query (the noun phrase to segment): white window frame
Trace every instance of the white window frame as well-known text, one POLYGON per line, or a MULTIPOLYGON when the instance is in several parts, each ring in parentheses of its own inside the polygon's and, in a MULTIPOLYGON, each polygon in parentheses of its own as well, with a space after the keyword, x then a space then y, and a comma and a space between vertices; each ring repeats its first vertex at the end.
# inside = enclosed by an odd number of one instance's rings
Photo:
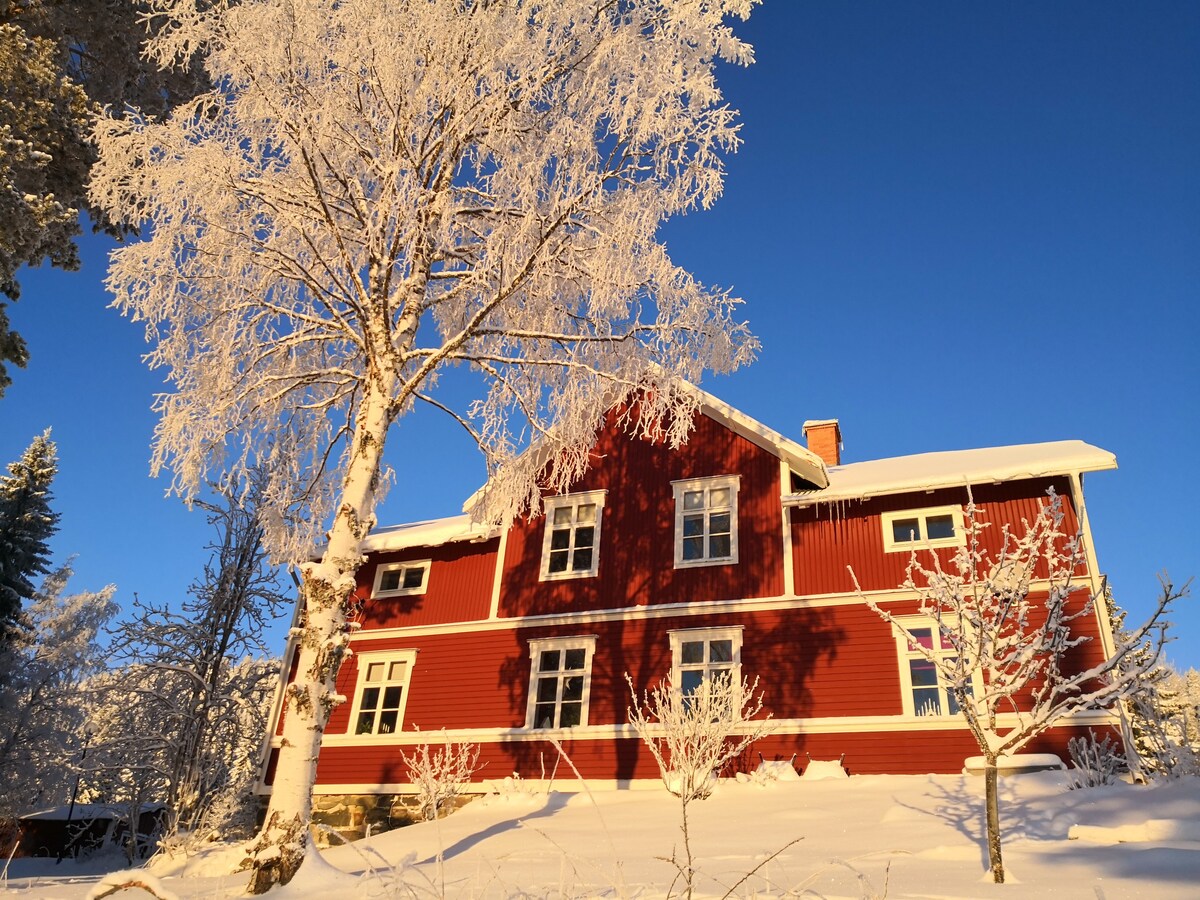
POLYGON ((403 729, 405 712, 411 688, 413 671, 417 656, 416 649, 373 651, 356 652, 357 678, 353 703, 347 727, 347 734, 361 738, 380 737, 398 734, 403 729), (363 697, 366 690, 377 683, 366 681, 372 664, 381 664, 385 666, 397 662, 405 664, 405 677, 399 683, 386 677, 377 684, 382 688, 399 684, 402 689, 397 714, 396 729, 386 732, 379 732, 374 729, 378 727, 378 716, 372 731, 358 732, 357 725, 362 708, 363 697))
MULTIPOLYGON (((548 498, 544 498, 545 518, 540 575, 541 582, 597 576, 599 560, 601 528, 606 495, 605 489, 548 498), (593 526, 592 566, 585 570, 568 569, 561 572, 550 572, 551 548, 554 530, 553 524, 556 510, 570 508, 574 510, 589 504, 596 506, 596 514, 593 526)), ((574 522, 575 515, 573 511, 570 529, 571 539, 568 554, 569 563, 573 561, 575 536, 578 524, 574 522)))
POLYGON ((431 567, 431 559, 403 561, 388 563, 382 563, 377 566, 372 597, 389 597, 422 595, 426 593, 430 579, 431 567), (410 588, 402 587, 408 570, 421 569, 423 573, 420 586, 410 588), (391 590, 382 590, 381 585, 386 573, 400 571, 399 587, 391 590))
MULTIPOLYGON (((597 639, 596 635, 572 636, 530 640, 530 674, 525 725, 527 729, 543 732, 572 731, 571 730, 588 726, 592 665, 597 639), (544 651, 564 651, 582 649, 585 653, 583 667, 580 671, 583 679, 579 725, 565 727, 557 726, 543 728, 538 726, 535 719, 537 702, 538 678, 542 673, 539 667, 541 655, 544 651)), ((561 715, 563 678, 559 677, 554 711, 557 720, 561 715)), ((559 668, 557 672, 572 671, 559 668)))
POLYGON ((901 510, 883 513, 881 519, 884 552, 910 552, 914 550, 965 546, 966 542, 965 519, 962 507, 957 505, 901 510), (954 536, 947 538, 926 539, 928 519, 947 515, 952 516, 954 525, 954 536), (896 541, 894 534, 894 522, 905 519, 918 519, 920 523, 921 537, 913 541, 896 541))
POLYGON ((736 475, 719 476, 681 480, 672 482, 675 510, 674 547, 674 568, 682 568, 737 564, 739 560, 738 521, 738 494, 740 486, 740 476, 736 475), (714 557, 709 555, 709 514, 712 509, 707 502, 707 492, 715 489, 725 489, 729 490, 730 540, 730 552, 728 556, 714 557), (704 540, 705 553, 703 558, 684 560, 684 524, 685 514, 694 514, 698 510, 685 510, 685 497, 689 492, 706 491, 706 503, 702 510, 705 516, 704 540))
MULTIPOLYGON (((923 661, 927 658, 919 651, 913 648, 914 639, 910 633, 917 629, 930 629, 932 635, 938 642, 937 653, 939 657, 954 656, 954 650, 945 642, 936 619, 924 615, 894 616, 894 623, 905 631, 902 635, 893 629, 896 645, 904 715, 913 718, 956 718, 962 714, 958 711, 951 712, 950 698, 947 686, 939 675, 937 687, 939 703, 942 711, 936 714, 920 714, 916 707, 910 661, 923 661)), ((982 680, 980 671, 975 670, 971 677, 973 694, 977 697, 982 696, 982 680)), ((956 627, 951 620, 946 620, 947 627, 956 627)))
POLYGON ((743 625, 670 630, 669 633, 672 658, 671 679, 672 690, 683 691, 683 673, 689 671, 703 671, 702 681, 708 680, 711 671, 717 669, 728 669, 734 690, 739 690, 741 685, 741 665, 743 634, 743 625), (731 660, 713 663, 710 658, 710 646, 713 641, 729 640, 731 644, 731 660), (699 663, 683 663, 684 644, 702 641, 705 645, 704 660, 699 663))

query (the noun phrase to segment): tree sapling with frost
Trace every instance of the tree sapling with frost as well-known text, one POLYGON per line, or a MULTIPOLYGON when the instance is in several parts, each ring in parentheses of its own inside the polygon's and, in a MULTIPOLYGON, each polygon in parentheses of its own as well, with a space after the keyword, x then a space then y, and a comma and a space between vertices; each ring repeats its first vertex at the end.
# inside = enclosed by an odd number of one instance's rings
POLYGON ((264 501, 272 516, 266 539, 276 558, 305 561, 327 527, 319 560, 302 565, 304 613, 269 811, 248 860, 256 893, 291 879, 303 860, 315 764, 348 640, 346 608, 376 507, 390 479, 383 455, 390 428, 420 403, 451 413, 483 450, 490 479, 477 516, 505 522, 580 476, 604 416, 615 408, 627 430, 677 446, 686 438, 697 403, 680 382, 734 369, 752 359, 757 346, 728 292, 706 288, 672 262, 657 233, 672 215, 710 206, 723 189, 723 155, 738 145, 737 118, 715 85, 716 62, 747 64, 753 55, 726 20, 748 15, 757 0, 642 0, 616 4, 601 0, 259 0, 245 3, 151 0, 152 11, 166 23, 146 47, 165 66, 201 53, 214 89, 162 118, 131 115, 100 120, 91 199, 111 216, 146 236, 113 252, 108 283, 122 312, 146 325, 152 366, 165 368, 174 390, 160 399, 153 468, 171 467, 179 493, 193 494, 211 472, 265 462, 272 473, 264 501), (466 403, 441 390, 440 376, 454 366, 475 374, 480 396, 466 403))
POLYGON ((114 661, 124 664, 108 675, 106 709, 98 718, 95 760, 105 760, 111 773, 133 772, 142 785, 153 785, 152 799, 166 804, 165 835, 194 831, 196 839, 206 839, 236 807, 235 794, 248 801, 248 787, 256 775, 255 754, 260 747, 279 668, 278 660, 268 660, 263 636, 269 620, 279 615, 286 598, 264 548, 260 511, 262 472, 251 472, 248 485, 216 487, 217 500, 200 502, 216 532, 204 570, 189 588, 189 597, 177 606, 134 600, 133 607, 114 629, 114 661))
POLYGON ((964 719, 985 760, 986 823, 990 870, 996 884, 1005 880, 999 823, 997 769, 1000 757, 1017 753, 1038 735, 1076 712, 1109 708, 1135 689, 1146 668, 1132 663, 1134 646, 1149 640, 1155 648, 1148 658, 1156 663, 1163 639, 1164 615, 1179 595, 1167 582, 1151 616, 1113 656, 1083 669, 1068 663, 1068 655, 1091 639, 1076 628, 1095 613, 1095 598, 1080 579, 1087 569, 1080 535, 1064 535, 1062 501, 1052 488, 1033 522, 1023 522, 1024 533, 1018 537, 1003 525, 999 552, 994 559, 983 546, 981 535, 987 527, 972 499, 966 507, 966 544, 953 555, 948 565, 933 551, 927 568, 914 551, 903 587, 918 594, 918 611, 933 623, 941 641, 921 640, 890 612, 864 594, 863 599, 926 661, 964 719))

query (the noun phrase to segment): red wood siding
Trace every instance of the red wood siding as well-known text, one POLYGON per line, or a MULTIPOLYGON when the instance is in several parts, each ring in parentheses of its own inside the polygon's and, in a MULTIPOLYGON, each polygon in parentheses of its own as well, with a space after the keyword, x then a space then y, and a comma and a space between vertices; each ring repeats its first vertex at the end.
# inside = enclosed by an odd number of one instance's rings
POLYGON ((631 437, 611 427, 603 432, 594 452, 592 468, 569 492, 608 490, 602 522, 598 576, 551 582, 540 582, 545 517, 517 523, 509 533, 500 608, 503 617, 680 602, 779 596, 783 589, 779 459, 705 416, 699 414, 688 444, 677 452, 662 444, 631 437), (675 570, 673 480, 740 474, 738 501, 739 563, 675 570))
MULTIPOLYGON (((742 626, 742 674, 758 681, 765 707, 777 718, 901 715, 903 707, 894 635, 889 625, 862 604, 805 609, 778 610, 480 632, 468 635, 430 635, 417 638, 354 642, 356 651, 415 648, 418 652, 409 689, 403 730, 435 731, 444 728, 524 727, 530 675, 529 641, 538 638, 584 635, 597 636, 591 676, 589 724, 624 724, 631 699, 625 677, 628 672, 639 694, 668 675, 671 666, 669 631, 682 628, 742 626)), ((332 714, 326 733, 345 734, 357 679, 356 658, 352 656, 339 672, 338 691, 349 699, 332 714)), ((1081 669, 1096 664, 1103 655, 1095 616, 1081 618, 1075 632, 1094 638, 1069 654, 1068 666, 1081 669)), ((891 606, 900 616, 917 612, 915 601, 891 606)))
MULTIPOLYGON (((474 729, 524 727, 530 677, 529 640, 556 636, 595 635, 597 639, 591 675, 589 725, 626 723, 631 699, 625 676, 628 672, 639 694, 668 674, 671 665, 669 633, 672 629, 742 626, 742 674, 758 679, 765 707, 777 719, 901 715, 903 708, 895 640, 888 624, 860 603, 798 610, 760 610, 726 614, 489 631, 463 635, 437 635, 355 642, 355 650, 417 649, 402 730, 474 729)), ((955 731, 779 736, 763 743, 763 753, 811 753, 816 758, 834 758, 848 752, 847 764, 859 772, 956 771, 972 746, 968 733, 955 731)), ((365 743, 354 748, 332 747, 323 750, 319 780, 323 783, 388 783, 401 781, 398 746, 365 743)), ((624 779, 654 776, 635 741, 578 741, 571 757, 587 778, 624 779)), ((518 770, 525 778, 537 775, 543 760, 553 767, 553 750, 543 741, 485 744, 485 752, 503 774, 518 770)), ((338 676, 338 690, 349 699, 331 717, 327 734, 346 734, 357 680, 357 665, 352 655, 338 676)), ((1092 665, 1101 654, 1098 640, 1076 650, 1071 666, 1092 665)), ((1083 619, 1080 632, 1095 635, 1095 617, 1083 619)), ((915 612, 915 602, 894 605, 899 614, 915 612)))
MULTIPOLYGON (((739 771, 753 771, 761 759, 795 759, 796 768, 802 772, 810 760, 842 760, 850 775, 952 773, 962 772, 966 758, 979 755, 979 748, 965 728, 952 730, 856 732, 809 734, 775 734, 758 741, 721 774, 729 776, 739 771)), ((399 746, 381 745, 369 747, 329 747, 322 750, 317 777, 317 785, 403 784, 408 781, 399 746)), ((636 738, 610 741, 562 741, 564 751, 583 778, 622 781, 659 778, 659 771, 649 751, 636 738)), ((575 776, 549 741, 480 744, 482 768, 475 774, 475 781, 499 780, 514 773, 525 779, 554 778, 560 784, 573 782, 575 776)), ((1094 730, 1099 738, 1110 735, 1119 742, 1120 736, 1114 729, 1090 727, 1056 727, 1041 735, 1021 752, 1055 754, 1065 762, 1069 761, 1068 741, 1094 730)), ((277 751, 271 751, 267 782, 272 783, 277 751)))
MULTIPOLYGON (((796 593, 802 596, 850 592, 855 588, 847 567, 851 566, 864 590, 890 590, 902 585, 910 556, 909 552, 884 552, 881 514, 892 511, 964 504, 968 501, 966 487, 923 493, 914 493, 794 509, 791 514, 796 593)), ((992 524, 983 534, 984 547, 993 555, 999 550, 1003 524, 1009 523, 1015 536, 1023 535, 1022 518, 1032 521, 1046 501, 1046 490, 1052 483, 1064 502, 1063 533, 1074 534, 1078 525, 1066 478, 1046 478, 995 485, 976 485, 972 490, 982 520, 992 524)), ((949 559, 954 550, 938 550, 944 561, 949 559)))
POLYGON ((360 569, 355 597, 361 606, 358 616, 364 630, 482 620, 488 618, 490 606, 499 539, 479 543, 464 541, 437 547, 418 547, 390 553, 373 554, 368 563, 360 569), (426 593, 419 595, 373 598, 371 594, 379 564, 431 559, 426 593))

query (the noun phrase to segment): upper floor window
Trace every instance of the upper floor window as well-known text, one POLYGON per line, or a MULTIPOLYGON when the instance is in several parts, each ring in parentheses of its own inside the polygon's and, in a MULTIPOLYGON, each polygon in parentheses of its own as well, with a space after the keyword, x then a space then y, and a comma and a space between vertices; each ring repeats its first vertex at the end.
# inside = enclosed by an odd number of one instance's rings
POLYGON ((410 678, 416 655, 414 650, 401 651, 363 652, 356 655, 358 670, 358 683, 350 720, 354 734, 389 734, 401 731, 410 678))
MULTIPOLYGON (((905 714, 911 716, 953 716, 959 714, 961 708, 944 678, 939 673, 939 662, 955 662, 954 648, 935 620, 926 616, 897 617, 897 622, 904 630, 903 634, 897 634, 897 647, 900 669, 902 696, 905 714)), ((977 676, 972 674, 972 684, 977 676)))
POLYGON ((962 510, 960 506, 945 506, 885 513, 881 516, 885 552, 911 551, 915 549, 965 546, 965 533, 962 510))
POLYGON ((378 566, 375 579, 374 594, 377 597, 424 594, 427 590, 429 573, 431 565, 431 560, 421 560, 382 564, 378 566))
POLYGON ((738 562, 738 536, 737 499, 739 484, 739 476, 722 476, 673 482, 675 505, 675 567, 682 567, 734 563, 738 562))
POLYGON ((546 519, 540 579, 547 580, 594 576, 598 568, 600 529, 605 497, 604 490, 545 499, 546 519))
POLYGON ((742 631, 741 626, 677 630, 669 632, 672 650, 672 684, 686 697, 692 696, 706 682, 718 677, 727 678, 731 684, 740 687, 741 682, 740 669, 741 665, 742 631))
POLYGON ((591 665, 596 642, 596 635, 530 641, 531 666, 530 693, 527 712, 526 727, 540 729, 567 728, 587 724, 591 665))

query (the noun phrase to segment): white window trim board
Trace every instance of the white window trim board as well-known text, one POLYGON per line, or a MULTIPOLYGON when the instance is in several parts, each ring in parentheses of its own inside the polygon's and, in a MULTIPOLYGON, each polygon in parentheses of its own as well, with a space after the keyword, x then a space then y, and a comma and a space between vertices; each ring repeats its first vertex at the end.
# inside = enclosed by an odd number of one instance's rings
MULTIPOLYGON (((897 653, 897 665, 900 677, 901 697, 904 717, 920 720, 962 719, 962 713, 949 713, 948 708, 939 716, 918 716, 916 710, 913 695, 913 687, 910 668, 908 664, 909 659, 917 658, 919 654, 911 649, 908 633, 911 629, 930 628, 935 635, 940 631, 937 620, 929 616, 921 615, 894 616, 895 623, 906 630, 904 634, 899 633, 896 627, 892 627, 897 653)), ((981 696, 983 686, 981 673, 977 668, 972 674, 972 689, 976 697, 981 696)), ((944 701, 948 696, 947 689, 939 677, 939 695, 944 701)), ((953 620, 947 619, 945 623, 953 628, 953 620)), ((943 655, 952 655, 950 650, 942 650, 943 655)))
POLYGON ((944 506, 890 511, 881 514, 881 523, 884 552, 888 553, 949 547, 960 547, 966 545, 965 517, 961 506, 948 505, 944 506), (927 518, 950 515, 954 518, 955 532, 953 537, 930 540, 904 541, 898 542, 894 540, 893 523, 898 520, 913 518, 921 518, 923 534, 927 518))
POLYGON ((702 641, 706 642, 725 639, 731 640, 732 646, 730 669, 733 683, 740 686, 741 682, 741 663, 744 626, 740 625, 674 629, 668 631, 671 650, 671 685, 678 686, 681 682, 682 645, 686 642, 702 641))
POLYGON ((402 650, 370 651, 356 651, 354 655, 357 668, 353 702, 345 733, 348 738, 360 740, 371 738, 393 738, 403 730, 405 713, 411 690, 418 649, 404 649, 402 650), (395 732, 383 735, 374 733, 356 734, 355 730, 361 708, 361 701, 364 690, 367 686, 365 679, 370 663, 406 662, 407 666, 407 676, 402 692, 397 715, 397 728, 395 732))

